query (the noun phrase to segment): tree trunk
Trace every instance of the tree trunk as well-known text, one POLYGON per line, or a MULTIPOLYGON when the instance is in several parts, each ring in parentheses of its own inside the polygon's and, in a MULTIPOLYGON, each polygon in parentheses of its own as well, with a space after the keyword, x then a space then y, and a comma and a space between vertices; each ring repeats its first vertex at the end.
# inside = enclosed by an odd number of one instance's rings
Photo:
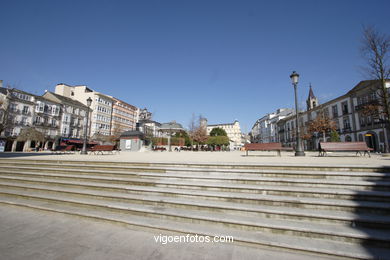
POLYGON ((23 148, 23 152, 29 152, 31 144, 31 140, 27 140, 27 142, 26 140, 23 148))
POLYGON ((17 145, 17 141, 15 140, 14 140, 12 145, 11 152, 15 152, 16 150, 17 145))
POLYGON ((385 141, 384 147, 384 151, 385 153, 389 153, 389 150, 387 137, 389 136, 386 134, 390 132, 390 121, 389 123, 390 118, 390 114, 389 97, 386 87, 386 81, 384 77, 384 75, 381 80, 382 88, 384 96, 383 94, 383 96, 385 115, 385 127, 386 131, 384 131, 384 143, 385 141))
POLYGON ((388 127, 384 126, 383 128, 384 136, 384 153, 389 153, 389 143, 388 138, 389 134, 388 136, 389 131, 388 127))

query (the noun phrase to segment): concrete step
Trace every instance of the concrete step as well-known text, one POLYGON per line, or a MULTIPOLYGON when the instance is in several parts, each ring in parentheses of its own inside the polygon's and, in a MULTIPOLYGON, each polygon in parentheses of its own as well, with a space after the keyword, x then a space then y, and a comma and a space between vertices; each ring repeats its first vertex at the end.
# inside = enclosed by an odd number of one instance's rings
POLYGON ((199 180, 185 174, 165 175, 145 173, 140 174, 136 173, 123 173, 117 174, 114 172, 109 173, 103 172, 87 172, 75 170, 59 171, 43 168, 38 168, 34 170, 23 168, 24 172, 5 171, 5 169, 0 170, 1 176, 19 176, 36 178, 57 179, 90 180, 94 182, 104 182, 117 183, 130 182, 134 185, 141 182, 141 185, 146 182, 148 186, 151 182, 157 185, 169 183, 172 188, 179 180, 178 188, 187 188, 190 183, 189 187, 194 189, 194 183, 196 183, 195 189, 214 189, 220 186, 220 190, 235 190, 241 192, 249 192, 260 193, 266 195, 276 195, 300 197, 333 198, 331 199, 351 199, 377 201, 390 202, 390 191, 369 191, 368 188, 359 191, 357 190, 342 189, 310 187, 282 186, 283 184, 277 186, 267 185, 266 186, 241 184, 240 182, 234 182, 230 178, 227 180, 223 178, 219 179, 214 178, 207 181, 203 179, 199 180))
POLYGON ((76 170, 87 173, 90 172, 99 172, 108 174, 115 173, 119 174, 123 172, 128 173, 143 173, 152 175, 167 174, 174 176, 190 175, 200 179, 210 179, 219 177, 232 178, 241 177, 251 181, 254 177, 295 178, 340 180, 373 181, 390 181, 390 173, 376 172, 361 172, 339 171, 335 172, 327 171, 306 171, 288 170, 244 169, 240 170, 234 169, 217 169, 197 168, 175 167, 177 168, 167 167, 148 167, 130 166, 126 167, 114 165, 88 165, 70 164, 40 163, 36 163, 32 164, 27 162, 2 162, 0 159, 0 169, 13 169, 18 170, 31 169, 38 169, 40 168, 55 171, 76 170))
MULTIPOLYGON (((246 192, 261 193, 268 192, 263 187, 275 187, 283 186, 285 193, 288 186, 293 191, 298 192, 299 189, 304 190, 305 187, 308 192, 300 192, 299 196, 306 196, 314 191, 309 188, 321 190, 333 190, 335 191, 323 196, 329 196, 337 197, 339 189, 350 190, 355 190, 355 193, 350 193, 349 196, 359 195, 359 191, 368 191, 372 190, 384 192, 380 193, 372 193, 372 196, 365 196, 371 192, 364 192, 360 193, 361 197, 369 198, 378 195, 376 199, 388 201, 386 195, 390 189, 390 182, 344 181, 328 180, 294 179, 286 179, 278 180, 274 178, 270 178, 258 177, 256 183, 250 182, 249 184, 243 183, 236 183, 230 179, 227 181, 224 179, 200 180, 189 176, 180 178, 167 176, 158 176, 153 177, 136 174, 129 174, 116 176, 106 176, 87 174, 71 174, 74 172, 62 173, 47 173, 40 171, 39 173, 31 172, 22 172, 6 171, 2 170, 0 176, 24 176, 32 178, 44 178, 88 180, 92 182, 113 183, 121 184, 125 183, 133 185, 158 186, 175 187, 187 189, 202 189, 230 191, 238 191, 245 190, 246 192)), ((273 193, 283 193, 283 189, 276 190, 274 189, 273 193)), ((324 193, 313 193, 317 196, 324 193)))
MULTIPOLYGON (((319 253, 355 258, 379 258, 390 255, 390 232, 390 168, 341 166, 335 167, 241 165, 153 163, 135 163, 95 161, 85 162, 54 160, 0 160, 0 203, 5 203, 127 224, 136 226, 187 233, 195 231, 209 232, 213 230, 228 231, 238 237, 242 243, 246 243, 298 250, 305 250, 319 253)), ((225 232, 212 234, 226 234, 225 232)))
MULTIPOLYGON (((127 172, 124 174, 119 172, 91 171, 83 171, 79 170, 71 170, 61 171, 66 173, 73 172, 88 174, 91 173, 100 173, 108 175, 113 175, 115 176, 120 175, 128 177, 130 176, 145 177, 147 176, 152 177, 156 177, 184 179, 204 181, 222 180, 258 184, 273 184, 282 183, 285 185, 294 185, 322 187, 329 186, 333 188, 343 187, 345 188, 362 189, 366 189, 370 190, 374 187, 379 190, 390 190, 390 182, 386 181, 362 181, 340 180, 328 180, 306 179, 284 178, 283 179, 277 178, 265 177, 229 176, 221 176, 203 177, 197 176, 193 177, 190 173, 174 174, 165 174, 143 173, 137 173, 127 172)), ((4 169, 0 169, 3 172, 11 172, 23 170, 38 171, 38 172, 49 171, 55 173, 60 171, 53 169, 43 168, 39 168, 35 170, 31 168, 9 168, 8 171, 4 169)))
POLYGON ((237 230, 226 227, 221 228, 214 225, 210 225, 206 226, 195 223, 181 223, 179 224, 175 221, 164 219, 164 220, 142 216, 131 216, 114 212, 102 212, 95 209, 87 209, 68 205, 48 204, 44 202, 19 198, 6 198, 0 197, 0 203, 8 205, 26 207, 39 210, 59 213, 96 220, 105 221, 128 225, 131 227, 143 228, 156 233, 157 236, 165 231, 172 231, 184 236, 190 235, 195 236, 208 236, 212 238, 216 235, 233 237, 235 243, 256 246, 256 245, 275 248, 282 250, 292 250, 304 253, 312 253, 330 257, 338 257, 352 259, 385 259, 390 253, 389 249, 367 246, 358 245, 351 243, 346 243, 338 241, 326 241, 318 239, 301 237, 299 240, 292 236, 265 233, 267 232, 237 230))
POLYGON ((369 227, 383 229, 390 229, 390 217, 372 214, 358 214, 349 212, 324 210, 314 210, 288 207, 256 205, 234 202, 227 202, 204 199, 200 197, 196 199, 191 198, 173 197, 163 197, 156 195, 150 195, 146 196, 137 194, 133 194, 111 191, 82 189, 71 187, 54 187, 43 185, 35 185, 20 183, 10 183, 4 184, 0 183, 0 187, 15 192, 20 191, 24 191, 44 193, 67 196, 67 195, 78 196, 88 198, 99 198, 110 201, 115 201, 133 203, 146 205, 167 206, 185 209, 200 210, 214 212, 222 212, 232 214, 256 216, 268 218, 272 218, 305 221, 319 223, 337 223, 355 227, 369 227))
POLYGON ((68 204, 80 207, 96 209, 103 212, 107 211, 111 212, 126 213, 130 216, 134 215, 174 220, 180 222, 198 223, 206 225, 214 225, 222 228, 227 227, 239 230, 268 232, 272 233, 290 235, 301 237, 338 241, 359 244, 369 244, 373 246, 384 247, 390 247, 390 236, 389 232, 374 229, 364 228, 353 228, 345 225, 337 224, 322 224, 312 223, 309 225, 303 221, 281 220, 249 216, 239 216, 231 214, 215 212, 212 213, 186 209, 186 210, 164 206, 155 206, 109 201, 109 202, 99 199, 94 199, 75 197, 69 194, 63 195, 64 194, 57 195, 39 192, 19 191, 16 192, 10 189, 1 188, 0 191, 3 197, 9 198, 19 197, 30 200, 43 201, 50 204, 68 204))
POLYGON ((161 163, 163 162, 155 163, 129 162, 115 161, 107 161, 85 160, 82 161, 64 160, 60 155, 58 160, 17 159, 7 158, 0 158, 0 163, 14 163, 21 164, 19 163, 36 164, 40 164, 45 163, 61 165, 77 165, 81 166, 84 165, 93 167, 97 166, 102 167, 108 166, 123 167, 125 168, 130 167, 152 168, 150 167, 165 168, 169 167, 176 168, 181 168, 179 167, 190 168, 219 169, 252 170, 288 170, 301 171, 324 172, 328 171, 333 172, 339 171, 340 172, 371 172, 390 173, 390 167, 386 166, 380 167, 344 165, 346 166, 332 165, 317 165, 313 166, 307 165, 284 165, 281 163, 277 165, 251 164, 223 163, 225 164, 215 163, 161 163))
POLYGON ((112 191, 125 193, 140 194, 145 196, 154 195, 169 197, 176 197, 198 199, 203 199, 244 203, 255 205, 281 206, 286 207, 322 210, 331 210, 364 213, 373 213, 377 214, 390 215, 390 208, 389 203, 381 202, 350 200, 343 200, 316 198, 310 198, 300 197, 265 195, 261 194, 238 192, 231 192, 212 190, 202 190, 180 189, 167 187, 153 186, 139 186, 123 184, 90 182, 89 180, 61 180, 45 178, 32 178, 13 176, 0 176, 0 183, 2 186, 27 184, 34 185, 49 186, 57 188, 61 187, 72 188, 78 188, 92 190, 112 191))

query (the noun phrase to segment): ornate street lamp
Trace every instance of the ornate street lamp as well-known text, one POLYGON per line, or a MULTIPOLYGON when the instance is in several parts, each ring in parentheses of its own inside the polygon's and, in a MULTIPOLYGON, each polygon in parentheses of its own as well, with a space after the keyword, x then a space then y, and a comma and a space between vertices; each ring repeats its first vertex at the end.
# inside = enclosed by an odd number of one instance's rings
POLYGON ((290 76, 292 83, 294 87, 295 99, 296 119, 296 149, 295 156, 305 156, 305 154, 303 150, 301 141, 299 125, 299 113, 298 108, 297 91, 297 87, 299 76, 299 74, 294 71, 293 72, 290 76))
POLYGON ((86 99, 88 108, 87 113, 87 118, 86 123, 84 127, 84 134, 83 147, 81 153, 82 154, 88 154, 87 151, 87 136, 89 120, 89 109, 91 105, 92 101, 91 97, 90 97, 87 100, 86 99))

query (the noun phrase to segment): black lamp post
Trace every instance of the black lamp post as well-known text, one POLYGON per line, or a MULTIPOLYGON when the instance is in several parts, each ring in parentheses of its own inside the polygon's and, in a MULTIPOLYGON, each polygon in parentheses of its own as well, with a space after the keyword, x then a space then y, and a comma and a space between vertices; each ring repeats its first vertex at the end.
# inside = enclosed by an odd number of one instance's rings
POLYGON ((87 100, 87 104, 88 108, 87 113, 87 118, 86 123, 84 127, 84 134, 83 147, 81 153, 82 154, 88 154, 87 151, 87 136, 89 120, 89 109, 91 105, 92 101, 91 97, 90 96, 87 100))
POLYGON ((296 118, 296 149, 295 156, 305 156, 305 154, 303 150, 301 141, 299 125, 299 113, 298 108, 297 91, 297 87, 299 76, 299 74, 294 71, 293 72, 290 76, 292 83, 294 87, 295 100, 296 118))

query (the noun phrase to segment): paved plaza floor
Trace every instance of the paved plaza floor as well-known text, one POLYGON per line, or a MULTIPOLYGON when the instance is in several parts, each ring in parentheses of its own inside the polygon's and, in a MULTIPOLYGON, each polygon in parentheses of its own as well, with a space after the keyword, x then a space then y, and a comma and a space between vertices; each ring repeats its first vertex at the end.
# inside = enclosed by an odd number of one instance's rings
POLYGON ((222 260, 237 259, 277 259, 301 260, 318 259, 331 259, 316 256, 265 249, 225 243, 169 243, 165 245, 155 242, 154 236, 165 235, 178 235, 170 232, 137 230, 121 225, 75 217, 57 213, 51 213, 11 206, 0 205, 0 259, 15 260, 48 260, 91 259, 95 260, 158 259, 186 259, 191 260, 206 259, 218 259, 222 260))
POLYGON ((250 152, 249 156, 245 156, 245 152, 240 151, 224 152, 193 152, 189 151, 175 152, 157 152, 147 151, 145 152, 122 152, 115 154, 105 154, 94 155, 96 154, 80 155, 79 153, 71 154, 53 154, 49 152, 15 153, 0 153, 0 158, 41 159, 59 160, 98 161, 138 162, 155 163, 191 163, 248 165, 293 165, 316 166, 366 166, 375 167, 390 166, 390 157, 384 157, 380 154, 372 154, 371 158, 367 156, 358 156, 354 153, 342 152, 330 153, 325 157, 318 157, 318 152, 306 152, 306 157, 295 157, 293 152, 283 152, 281 157, 277 156, 275 152, 250 152))

